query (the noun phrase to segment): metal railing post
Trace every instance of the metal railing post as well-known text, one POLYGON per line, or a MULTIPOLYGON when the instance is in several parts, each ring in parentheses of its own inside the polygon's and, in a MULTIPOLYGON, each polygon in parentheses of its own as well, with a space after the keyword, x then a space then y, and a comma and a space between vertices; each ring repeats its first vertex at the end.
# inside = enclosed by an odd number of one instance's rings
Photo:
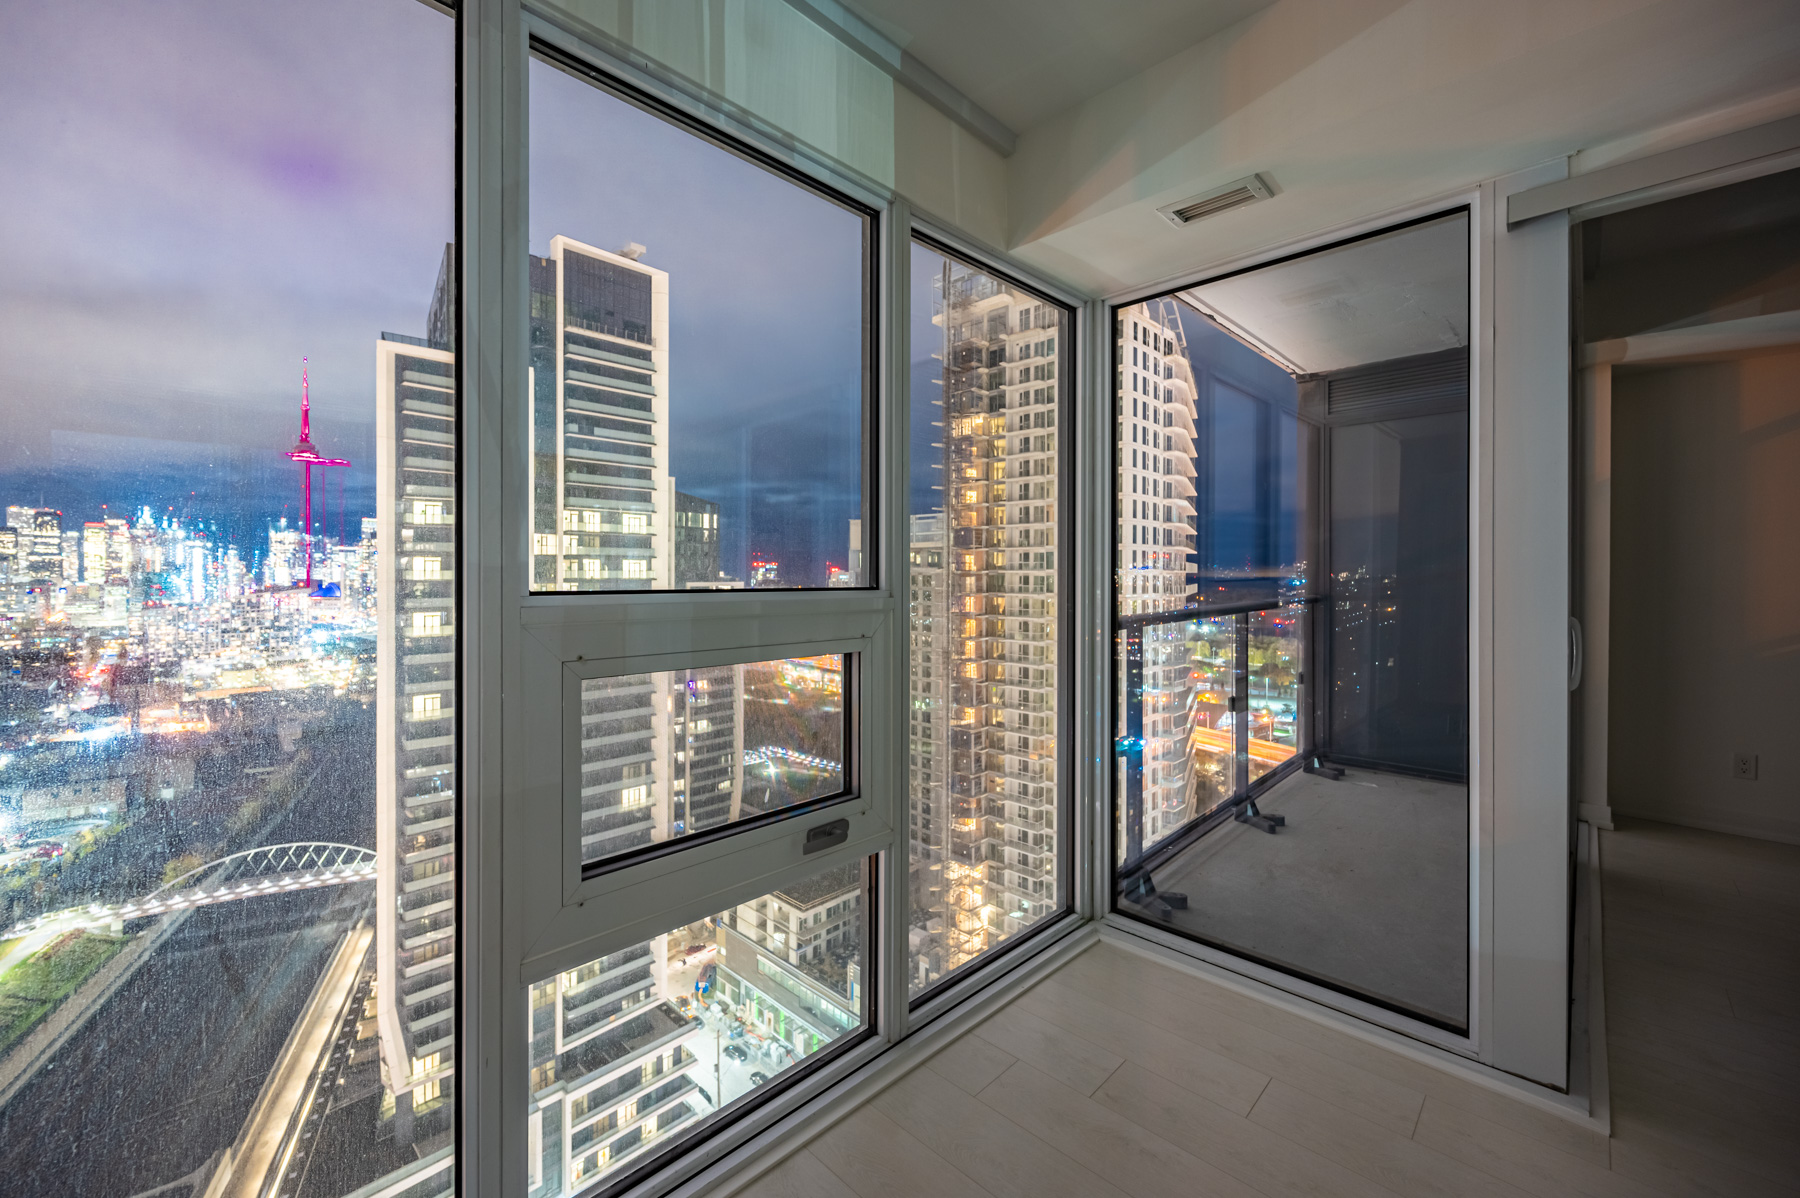
POLYGON ((1250 613, 1240 613, 1234 616, 1235 636, 1233 701, 1233 771, 1234 797, 1247 793, 1250 784, 1249 761, 1249 736, 1250 722, 1248 680, 1249 676, 1249 631, 1250 613))

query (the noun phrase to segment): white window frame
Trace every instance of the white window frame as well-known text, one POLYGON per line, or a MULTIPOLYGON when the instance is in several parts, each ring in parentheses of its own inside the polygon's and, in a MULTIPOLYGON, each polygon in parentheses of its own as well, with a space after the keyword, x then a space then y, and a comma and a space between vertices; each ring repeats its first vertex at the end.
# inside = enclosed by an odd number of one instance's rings
MULTIPOLYGON (((454 567, 460 586, 462 821, 460 840, 459 1183, 464 1194, 522 1194, 531 1132, 527 1046, 530 982, 801 876, 873 855, 879 862, 874 941, 867 946, 875 1033, 676 1154, 623 1193, 691 1193, 733 1173, 795 1127, 816 1127, 847 1110, 841 1089, 893 1069, 997 996, 996 980, 1025 973, 1086 943, 1094 913, 1092 763, 1105 736, 1073 694, 1058 697, 1073 735, 1058 745, 1062 785, 1073 793, 1066 847, 1070 913, 959 973, 917 1010, 907 997, 906 687, 909 523, 907 502, 909 257, 914 227, 975 265, 1012 278, 1072 309, 1069 348, 1086 349, 1094 310, 1086 298, 914 212, 903 198, 782 137, 575 19, 510 0, 467 0, 460 8, 459 392, 463 398, 459 480, 468 514, 454 567), (864 472, 875 588, 788 592, 529 594, 530 536, 523 509, 526 462, 528 70, 535 38, 704 126, 876 210, 870 463, 864 472), (564 791, 563 704, 582 676, 841 651, 857 652, 859 739, 855 796, 811 818, 774 821, 582 878, 564 791), (847 843, 811 857, 796 852, 805 830, 827 818, 851 821, 847 843)), ((1103 584, 1071 543, 1101 493, 1086 462, 1066 476, 1067 545, 1059 574, 1066 679, 1092 676, 1096 621, 1103 584)), ((1089 422, 1091 357, 1080 352, 1063 411, 1071 448, 1089 422)))
MULTIPOLYGON (((1111 739, 1095 740, 1095 731, 1084 719, 1074 680, 1084 678, 1082 647, 1092 620, 1082 601, 1090 594, 1094 563, 1075 546, 1080 532, 1090 519, 1094 498, 1093 471, 1110 463, 1085 461, 1080 451, 1092 391, 1088 383, 1091 356, 1083 352, 1093 311, 1089 300, 959 233, 946 223, 912 210, 905 250, 909 257, 914 239, 1062 306, 1068 315, 1064 349, 1074 360, 1055 382, 1066 391, 1057 401, 1059 512, 1056 577, 1058 618, 1056 667, 1058 692, 1056 777, 1060 803, 1057 851, 1062 860, 1064 893, 1057 895, 1060 910, 929 987, 911 1005, 907 1021, 909 1031, 957 1009, 977 993, 1089 923, 1096 911, 1090 879, 1095 818, 1093 780, 1082 765, 1091 763, 1111 739)), ((910 290, 906 289, 893 300, 909 313, 901 323, 910 330, 910 290)), ((903 804, 899 823, 903 848, 910 834, 903 804)), ((910 573, 897 582, 902 594, 911 594, 910 573)), ((902 555, 902 569, 909 567, 909 555, 902 555)))
MULTIPOLYGON (((1104 928, 1134 942, 1158 946, 1251 980, 1267 994, 1297 995, 1360 1036, 1372 1025, 1506 1074, 1558 1089, 1569 1088, 1569 920, 1573 905, 1573 876, 1555 867, 1572 859, 1573 825, 1568 793, 1566 622, 1568 602, 1568 340, 1566 215, 1508 229, 1503 219, 1507 196, 1566 175, 1560 161, 1235 257, 1106 297, 1104 328, 1111 329, 1113 313, 1143 299, 1464 206, 1469 210, 1470 359, 1469 458, 1469 1030, 1465 1037, 1113 911, 1112 776, 1101 784, 1107 818, 1098 822, 1097 906, 1104 928), (1502 759, 1499 745, 1540 744, 1535 760, 1502 759), (1525 635, 1528 623, 1555 628, 1554 642, 1525 635), (1504 670, 1493 652, 1497 633, 1511 646, 1504 670), (1504 510, 1512 531, 1504 534, 1495 517, 1504 510)), ((1110 713, 1113 699, 1111 579, 1105 615, 1109 643, 1092 679, 1106 692, 1099 710, 1110 713)), ((1110 464, 1098 527, 1104 536, 1115 520, 1110 464)), ((1112 445, 1111 378, 1104 379, 1106 407, 1097 443, 1112 445)), ((1103 347, 1108 372, 1123 366, 1110 343, 1103 347)), ((1094 552, 1109 562, 1113 548, 1103 543, 1094 552)))

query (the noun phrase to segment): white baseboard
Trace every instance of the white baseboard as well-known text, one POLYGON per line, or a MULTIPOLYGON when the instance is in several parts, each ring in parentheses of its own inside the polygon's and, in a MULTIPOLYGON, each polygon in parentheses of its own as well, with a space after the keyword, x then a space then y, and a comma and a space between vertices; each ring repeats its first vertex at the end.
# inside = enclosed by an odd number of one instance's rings
POLYGON ((1584 802, 1579 805, 1578 817, 1580 821, 1588 823, 1592 828, 1610 831, 1614 829, 1612 810, 1609 804, 1584 802))
POLYGON ((1643 813, 1624 811, 1619 813, 1630 818, 1719 833, 1788 844, 1800 844, 1800 831, 1727 821, 1692 818, 1664 813, 1643 813))

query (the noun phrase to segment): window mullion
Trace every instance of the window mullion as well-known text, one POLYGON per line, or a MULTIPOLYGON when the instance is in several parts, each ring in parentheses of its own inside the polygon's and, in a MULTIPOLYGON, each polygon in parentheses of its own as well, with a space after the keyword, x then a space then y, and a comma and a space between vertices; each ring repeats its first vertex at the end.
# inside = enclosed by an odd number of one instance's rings
POLYGON ((463 523, 461 676, 463 696, 461 869, 461 1027, 458 1067, 461 1122, 460 1187, 466 1195, 500 1195, 524 1168, 527 1129, 523 1012, 510 1002, 517 952, 503 925, 503 695, 518 678, 517 602, 522 576, 508 480, 516 475, 516 422, 508 417, 522 405, 517 364, 525 352, 525 290, 522 277, 527 211, 517 184, 525 176, 525 44, 522 12, 516 0, 469 0, 459 7, 459 233, 462 351, 458 356, 463 413, 460 431, 463 492, 471 518, 463 523))
MULTIPOLYGON (((882 731, 891 768, 888 788, 890 821, 896 835, 881 875, 883 918, 876 928, 880 967, 878 1029, 890 1043, 905 1037, 908 1029, 910 894, 909 814, 911 803, 911 773, 907 762, 910 558, 908 489, 910 485, 910 284, 911 210, 906 201, 897 198, 888 208, 880 225, 878 352, 881 427, 876 438, 878 493, 881 514, 880 579, 891 606, 888 626, 890 672, 885 681, 890 717, 882 731)), ((876 731, 865 724, 865 734, 876 731)))

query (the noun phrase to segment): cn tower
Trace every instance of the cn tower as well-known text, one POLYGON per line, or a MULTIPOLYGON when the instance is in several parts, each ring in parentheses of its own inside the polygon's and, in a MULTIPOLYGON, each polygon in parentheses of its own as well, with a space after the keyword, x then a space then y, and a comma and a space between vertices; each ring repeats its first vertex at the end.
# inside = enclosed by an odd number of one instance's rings
POLYGON ((306 588, 310 591, 312 587, 312 539, 311 526, 312 484, 311 473, 314 466, 331 467, 347 467, 352 464, 346 459, 328 459, 320 456, 310 438, 310 406, 307 359, 303 357, 302 384, 302 410, 300 436, 295 448, 285 454, 288 458, 303 465, 303 502, 304 516, 303 535, 306 559, 306 588))

